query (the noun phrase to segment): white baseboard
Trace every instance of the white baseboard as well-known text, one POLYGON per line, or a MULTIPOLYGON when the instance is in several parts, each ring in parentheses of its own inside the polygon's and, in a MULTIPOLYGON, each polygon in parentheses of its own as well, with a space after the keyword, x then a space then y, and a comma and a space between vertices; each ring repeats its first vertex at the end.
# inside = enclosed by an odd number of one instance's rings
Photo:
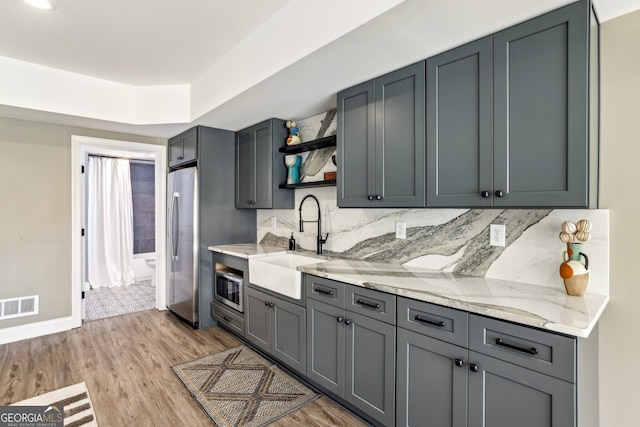
POLYGON ((0 345, 46 335, 60 332, 70 330, 74 327, 72 316, 34 323, 1 329, 0 330, 0 345))

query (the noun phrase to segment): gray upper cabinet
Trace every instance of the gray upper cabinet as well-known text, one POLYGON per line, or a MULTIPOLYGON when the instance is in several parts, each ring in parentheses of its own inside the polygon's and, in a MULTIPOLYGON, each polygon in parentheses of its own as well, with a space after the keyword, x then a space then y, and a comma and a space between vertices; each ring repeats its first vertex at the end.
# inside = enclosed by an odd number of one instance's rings
POLYGON ((427 207, 585 207, 594 206, 597 200, 589 200, 589 191, 594 199, 598 163, 590 171, 589 162, 597 158, 597 131, 589 139, 589 126, 597 123, 597 111, 589 111, 589 79, 597 79, 597 75, 589 76, 589 62, 598 60, 589 56, 590 43, 597 43, 597 37, 589 34, 589 1, 583 0, 434 57, 427 60, 427 207))
POLYGON ((293 208, 294 200, 294 192, 278 188, 279 183, 283 182, 286 169, 281 165, 282 157, 278 152, 278 147, 285 143, 288 132, 283 121, 278 119, 271 119, 240 131, 236 133, 236 208, 270 209, 275 208, 282 209, 293 208))
POLYGON ((431 207, 443 207, 492 206, 492 198, 489 194, 493 185, 493 123, 492 94, 493 77, 492 70, 492 38, 489 36, 428 59, 426 63, 427 69, 427 205, 431 207))
POLYGON ((340 92, 338 96, 338 130, 337 145, 338 181, 337 185, 338 207, 425 207, 425 116, 425 62, 420 62, 340 92))
POLYGON ((588 137, 589 25, 589 2, 581 1, 510 28, 494 35, 494 192, 502 192, 503 196, 494 198, 494 206, 515 206, 586 207, 588 203, 588 167, 589 141, 588 137))
POLYGON ((198 139, 198 127, 194 127, 170 139, 168 144, 169 156, 169 167, 174 167, 197 160, 198 149, 197 145, 198 139))

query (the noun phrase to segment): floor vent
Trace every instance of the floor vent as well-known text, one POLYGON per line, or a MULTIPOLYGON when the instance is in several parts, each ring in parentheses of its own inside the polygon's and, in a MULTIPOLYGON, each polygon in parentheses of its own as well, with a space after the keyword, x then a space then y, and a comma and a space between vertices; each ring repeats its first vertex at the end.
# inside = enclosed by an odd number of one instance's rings
POLYGON ((39 314, 38 313, 39 303, 39 295, 31 296, 0 300, 0 319, 5 319, 39 314))

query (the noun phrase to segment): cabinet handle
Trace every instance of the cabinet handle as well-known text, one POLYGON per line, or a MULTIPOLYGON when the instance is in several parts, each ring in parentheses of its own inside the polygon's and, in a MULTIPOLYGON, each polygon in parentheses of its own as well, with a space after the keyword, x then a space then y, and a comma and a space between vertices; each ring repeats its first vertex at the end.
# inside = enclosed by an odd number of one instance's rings
POLYGON ((489 196, 489 191, 481 191, 481 197, 484 198, 488 198, 489 196))
POLYGON ((420 315, 416 315, 415 318, 416 321, 424 323, 438 327, 444 327, 445 325, 445 323, 441 321, 437 322, 422 318, 420 315))
POLYGON ((455 359, 454 362, 455 366, 460 367, 462 367, 464 363, 464 360, 460 359, 455 359))
POLYGON ((520 347, 515 345, 504 342, 501 338, 496 338, 495 343, 496 345, 511 349, 517 351, 525 353, 530 355, 534 355, 538 354, 538 350, 535 347, 527 348, 520 347))
POLYGON ((501 190, 496 190, 495 192, 495 196, 498 197, 503 197, 504 195, 503 191, 501 190))
POLYGON ((382 200, 382 196, 380 195, 376 195, 375 198, 377 200, 382 200))
POLYGON ((270 308, 274 308, 275 306, 275 304, 273 303, 268 303, 268 305, 270 308))
POLYGON ((333 291, 329 291, 319 288, 315 288, 314 290, 319 293, 322 294, 332 296, 334 295, 334 293, 333 291))
POLYGON ((369 195, 368 194, 367 199, 371 201, 374 200, 374 196, 373 195, 369 195))
POLYGON ((340 323, 344 320, 343 319, 342 317, 337 317, 337 322, 340 323))
POLYGON ((479 368, 477 364, 473 364, 473 363, 469 365, 469 367, 470 371, 474 372, 478 372, 478 370, 479 368))
POLYGON ((220 317, 224 320, 228 322, 230 322, 230 320, 227 316, 223 315, 220 317))
POLYGON ((352 320, 350 319, 345 319, 344 321, 345 325, 350 325, 352 322, 352 320))
POLYGON ((371 303, 361 300, 363 299, 358 299, 356 302, 361 305, 367 307, 375 309, 379 309, 380 308, 380 304, 376 303, 371 303))
POLYGON ((265 306, 269 306, 269 302, 267 301, 265 301, 264 304, 265 306))

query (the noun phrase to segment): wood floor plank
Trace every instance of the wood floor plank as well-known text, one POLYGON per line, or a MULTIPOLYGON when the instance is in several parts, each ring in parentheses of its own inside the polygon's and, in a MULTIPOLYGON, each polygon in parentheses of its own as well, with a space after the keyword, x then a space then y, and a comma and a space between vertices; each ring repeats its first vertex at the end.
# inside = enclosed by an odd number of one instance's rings
MULTIPOLYGON (((168 312, 161 312, 154 309, 131 314, 87 322, 77 329, 0 346, 0 405, 6 405, 82 381, 86 381, 99 425, 104 426, 212 426, 209 419, 172 371, 170 367, 201 357, 226 350, 242 344, 236 337, 220 328, 195 330, 168 312)), ((359 426, 366 425, 329 399, 323 397, 275 422, 274 426, 359 426)))

